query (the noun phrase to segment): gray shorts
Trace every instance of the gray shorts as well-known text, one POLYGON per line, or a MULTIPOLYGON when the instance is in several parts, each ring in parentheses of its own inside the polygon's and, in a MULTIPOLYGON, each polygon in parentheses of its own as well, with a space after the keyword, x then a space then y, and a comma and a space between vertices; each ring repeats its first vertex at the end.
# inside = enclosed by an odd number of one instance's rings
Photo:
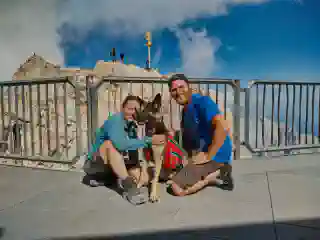
POLYGON ((182 188, 185 189, 194 185, 200 181, 204 180, 210 174, 215 172, 225 165, 214 161, 211 161, 206 163, 197 165, 190 163, 188 164, 184 167, 172 178, 173 182, 174 182, 182 188))

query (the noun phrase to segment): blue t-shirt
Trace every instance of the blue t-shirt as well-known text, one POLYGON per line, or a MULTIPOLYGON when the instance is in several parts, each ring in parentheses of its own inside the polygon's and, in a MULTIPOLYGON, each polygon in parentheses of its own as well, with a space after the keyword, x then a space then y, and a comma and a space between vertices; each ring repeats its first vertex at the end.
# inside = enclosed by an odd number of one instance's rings
MULTIPOLYGON (((208 149, 212 142, 214 131, 212 124, 212 119, 222 114, 219 109, 217 104, 208 96, 203 96, 199 94, 193 94, 191 98, 191 102, 183 109, 182 118, 183 137, 184 147, 187 151, 190 150, 199 150, 202 152, 208 152, 208 149)), ((232 161, 232 142, 228 133, 224 142, 224 143, 213 158, 216 162, 222 163, 228 163, 232 161)))

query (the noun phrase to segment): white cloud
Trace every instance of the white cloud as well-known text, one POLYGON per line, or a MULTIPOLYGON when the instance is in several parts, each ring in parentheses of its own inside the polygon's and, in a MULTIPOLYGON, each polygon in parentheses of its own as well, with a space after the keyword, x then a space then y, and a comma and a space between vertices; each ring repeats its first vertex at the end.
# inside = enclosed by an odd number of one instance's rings
POLYGON ((44 1, 30 0, 26 1, 22 0, 13 0, 8 2, 4 1, 0 1, 0 68, 1 76, 0 81, 6 81, 11 80, 12 75, 16 70, 20 64, 24 62, 28 56, 35 52, 44 56, 49 60, 58 63, 62 63, 62 55, 57 45, 58 37, 55 30, 58 23, 55 12, 56 6, 55 1, 44 1))
POLYGON ((59 41, 57 33, 57 28, 63 23, 67 23, 76 28, 78 33, 85 35, 97 23, 105 23, 107 27, 106 31, 113 31, 112 34, 139 34, 145 31, 151 31, 157 29, 175 27, 187 19, 194 19, 204 16, 214 16, 226 14, 229 6, 246 3, 262 3, 266 0, 195 0, 164 0, 160 1, 140 0, 97 0, 93 1, 83 0, 52 0, 48 1, 28 0, 0 1, 0 53, 1 51, 0 64, 1 80, 9 80, 18 66, 33 52, 43 55, 47 59, 59 63, 63 63, 63 57, 58 46, 59 41))
POLYGON ((305 4, 304 3, 304 0, 292 0, 301 5, 305 4))
POLYGON ((181 71, 183 71, 186 75, 196 77, 207 77, 211 75, 213 71, 218 68, 217 60, 215 54, 221 44, 219 39, 213 38, 208 37, 205 28, 201 31, 196 32, 191 29, 182 30, 178 29, 175 32, 179 40, 181 56, 182 64, 181 71))
POLYGON ((112 30, 116 33, 136 34, 161 28, 174 27, 181 23, 187 19, 194 19, 207 16, 215 16, 227 14, 227 10, 229 6, 252 3, 253 4, 260 4, 269 0, 200 0, 196 1, 192 0, 164 0, 160 1, 140 0, 135 0, 134 3, 130 0, 95 0, 94 2, 83 0, 66 0, 63 5, 63 11, 59 12, 61 21, 67 22, 82 29, 85 32, 98 22, 104 22, 114 27, 112 30))
POLYGON ((158 65, 160 61, 162 53, 162 49, 160 46, 156 51, 155 55, 154 55, 152 60, 151 61, 152 65, 158 67, 158 65))

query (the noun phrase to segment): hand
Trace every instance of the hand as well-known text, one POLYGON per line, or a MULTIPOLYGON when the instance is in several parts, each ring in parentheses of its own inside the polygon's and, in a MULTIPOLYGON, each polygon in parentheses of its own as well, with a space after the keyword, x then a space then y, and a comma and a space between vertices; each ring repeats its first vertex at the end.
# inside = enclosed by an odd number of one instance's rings
POLYGON ((166 136, 164 135, 153 135, 152 138, 152 145, 159 145, 164 144, 166 140, 166 136))
POLYGON ((148 171, 146 167, 141 167, 140 170, 140 175, 138 180, 137 181, 137 187, 140 188, 146 184, 148 183, 148 177, 149 179, 148 172, 148 171))
POLYGON ((206 163, 210 161, 210 159, 208 159, 208 154, 203 152, 198 153, 197 155, 193 156, 192 160, 193 164, 202 164, 206 163))

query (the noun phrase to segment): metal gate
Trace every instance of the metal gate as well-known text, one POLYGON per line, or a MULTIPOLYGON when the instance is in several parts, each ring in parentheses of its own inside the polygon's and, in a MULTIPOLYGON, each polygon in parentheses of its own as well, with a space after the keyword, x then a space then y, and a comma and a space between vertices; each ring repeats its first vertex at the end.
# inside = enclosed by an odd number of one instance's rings
POLYGON ((67 78, 54 78, 52 79, 43 79, 28 81, 16 81, 0 82, 0 158, 14 159, 19 160, 46 161, 61 163, 71 163, 73 159, 81 155, 83 144, 80 107, 82 101, 79 89, 71 79, 67 78))
MULTIPOLYGON (((16 81, 0 82, 0 158, 61 163, 69 163, 90 150, 96 131, 108 117, 112 113, 120 111, 122 102, 128 94, 138 95, 146 100, 150 100, 159 92, 162 96, 164 119, 166 126, 179 131, 180 125, 181 107, 171 100, 166 80, 159 78, 118 77, 112 76, 104 77, 95 82, 89 75, 82 85, 74 77, 62 78, 41 79, 30 81, 16 81)), ((240 81, 234 80, 207 78, 194 78, 189 80, 193 91, 209 96, 219 104, 229 125, 232 129, 235 151, 235 159, 240 159, 240 150, 249 149, 252 154, 259 155, 310 153, 318 152, 320 147, 320 83, 309 82, 252 81, 246 89, 240 88, 240 81)))
POLYGON ((245 138, 244 143, 249 150, 254 153, 280 153, 286 155, 296 153, 306 153, 317 152, 320 147, 319 141, 320 115, 320 83, 312 82, 295 82, 273 81, 253 81, 245 91, 245 138))
MULTIPOLYGON (((164 121, 167 127, 179 130, 180 126, 180 117, 181 107, 176 104, 170 97, 166 79, 155 78, 111 77, 106 77, 95 84, 91 84, 88 88, 88 100, 90 103, 88 109, 88 116, 92 116, 88 120, 88 129, 93 134, 89 135, 89 144, 94 138, 95 130, 101 126, 111 113, 120 111, 121 104, 125 97, 130 94, 139 96, 146 100, 151 100, 156 94, 160 93, 162 97, 163 106, 162 110, 165 114, 164 121)), ((219 104, 221 108, 225 109, 224 114, 225 119, 229 122, 233 134, 235 150, 235 158, 240 159, 240 141, 239 134, 240 124, 239 114, 240 94, 239 81, 221 79, 199 78, 190 78, 190 84, 195 92, 200 92, 205 95, 208 95, 215 100, 219 104)), ((90 83, 89 78, 86 82, 90 83)))

